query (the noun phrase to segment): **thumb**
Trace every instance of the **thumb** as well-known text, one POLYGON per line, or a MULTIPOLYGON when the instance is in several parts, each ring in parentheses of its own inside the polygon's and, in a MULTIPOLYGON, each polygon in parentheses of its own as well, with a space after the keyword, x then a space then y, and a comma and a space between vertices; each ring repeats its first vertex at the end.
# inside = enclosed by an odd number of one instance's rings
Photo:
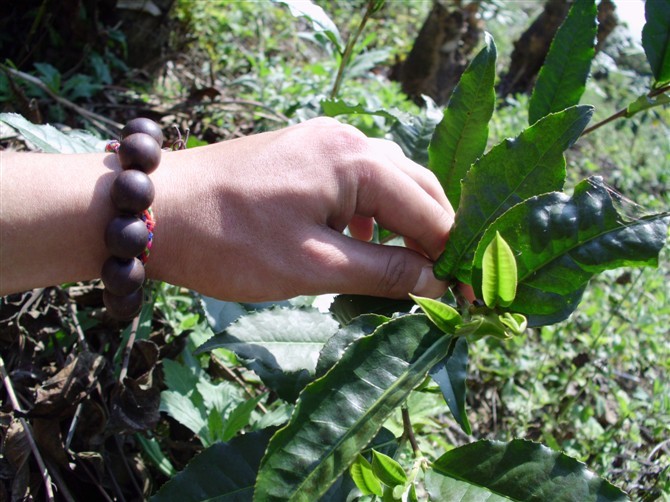
POLYGON ((329 292, 366 295, 394 298, 407 298, 408 293, 433 298, 440 297, 447 289, 446 283, 435 278, 433 271, 433 263, 423 255, 408 248, 375 244, 347 237, 335 231, 328 229, 325 239, 314 242, 319 270, 314 274, 310 274, 318 284, 313 284, 320 289, 327 288, 329 292))

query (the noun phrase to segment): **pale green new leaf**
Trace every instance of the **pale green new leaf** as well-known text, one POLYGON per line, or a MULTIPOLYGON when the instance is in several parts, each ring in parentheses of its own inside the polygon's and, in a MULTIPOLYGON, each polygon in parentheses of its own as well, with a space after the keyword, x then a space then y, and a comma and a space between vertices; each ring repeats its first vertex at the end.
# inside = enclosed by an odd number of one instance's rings
POLYGON ((374 473, 371 465, 366 458, 359 454, 350 468, 350 476, 360 491, 365 495, 376 495, 381 497, 383 492, 381 483, 374 473))
POLYGON ((303 391, 288 425, 273 437, 261 465, 254 498, 258 502, 283 501, 287 500, 311 502, 318 499, 351 463, 376 434, 386 420, 425 377, 429 369, 446 355, 452 338, 443 334, 423 315, 405 315, 382 325, 371 335, 359 339, 348 348, 339 362, 322 377, 309 384, 303 391))
POLYGON ((565 20, 558 29, 537 79, 529 104, 529 123, 533 123, 547 115, 578 104, 584 91, 590 68, 595 52, 595 43, 597 31, 597 9, 595 0, 576 0, 571 7, 565 20))
POLYGON ((516 294, 517 280, 517 268, 514 254, 510 247, 497 231, 495 236, 485 249, 482 261, 482 283, 481 288, 484 301, 489 308, 493 308, 498 305, 505 307, 512 303, 516 294))
POLYGON ((587 469, 584 464, 562 453, 554 451, 543 445, 526 440, 517 439, 507 442, 483 440, 450 450, 432 464, 434 474, 456 480, 460 483, 428 483, 428 489, 434 500, 500 500, 502 496, 515 501, 566 501, 595 502, 624 501, 628 499, 625 493, 587 469))
POLYGON ((429 167, 437 177, 454 209, 458 209, 461 191, 461 182, 474 161, 483 154, 488 138, 488 124, 493 112, 496 97, 494 87, 496 57, 496 46, 491 36, 487 34, 484 47, 471 62, 461 77, 450 98, 442 120, 435 129, 428 149, 429 167))
POLYGON ((372 470, 379 480, 389 487, 393 487, 397 485, 404 485, 407 480, 407 476, 401 465, 391 457, 372 449, 372 470))
POLYGON ((645 14, 646 22, 642 32, 642 44, 654 77, 659 84, 662 83, 670 82, 670 1, 666 0, 646 0, 645 5, 645 14))
POLYGON ((420 306, 423 311, 434 324, 445 333, 453 335, 457 327, 462 321, 461 315, 452 307, 440 301, 434 299, 416 296, 411 294, 409 296, 420 306))

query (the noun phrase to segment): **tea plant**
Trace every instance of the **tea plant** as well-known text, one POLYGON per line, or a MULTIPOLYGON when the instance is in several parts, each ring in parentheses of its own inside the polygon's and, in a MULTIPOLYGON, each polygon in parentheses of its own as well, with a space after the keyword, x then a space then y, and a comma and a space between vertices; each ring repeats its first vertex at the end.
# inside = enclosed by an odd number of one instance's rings
MULTIPOLYGON (((416 500, 427 495, 433 500, 462 500, 465 494, 517 500, 621 500, 627 495, 566 455, 529 441, 478 441, 452 450, 432 462, 420 453, 404 403, 415 389, 425 389, 427 375, 438 385, 453 416, 467 434, 471 433, 465 408, 468 345, 486 336, 507 340, 530 328, 550 325, 565 319, 575 310, 590 280, 600 272, 623 266, 655 266, 667 237, 670 212, 648 213, 610 188, 601 177, 593 176, 575 185, 571 194, 565 193, 566 166, 564 154, 585 132, 594 108, 579 104, 594 53, 596 7, 593 0, 577 0, 557 34, 529 103, 529 128, 486 151, 489 124, 494 108, 495 46, 491 37, 464 74, 429 142, 428 161, 458 212, 448 243, 434 270, 437 276, 454 284, 453 293, 440 301, 415 297, 424 313, 412 313, 409 302, 340 296, 331 304, 330 315, 283 306, 248 314, 199 348, 200 353, 223 347, 233 351, 280 397, 296 404, 289 422, 275 433, 255 433, 206 450, 155 496, 160 501, 179 490, 186 499, 231 495, 256 500, 346 500, 354 483, 361 498, 389 500, 416 500), (393 458, 398 444, 409 441, 417 459, 406 469, 393 458), (403 411, 404 434, 396 439, 384 426, 399 407, 403 411), (461 296, 455 282, 471 285, 480 300, 471 303, 461 296), (272 345, 291 348, 292 354, 273 353, 272 345), (331 315, 339 322, 339 328, 328 323, 331 315), (281 329, 282 318, 291 329, 281 329), (187 488, 196 485, 199 496, 187 488)), ((665 2, 648 1, 643 43, 655 79, 651 89, 623 111, 589 129, 668 103, 670 12, 665 2)), ((336 104, 343 113, 367 113, 362 107, 336 104)))

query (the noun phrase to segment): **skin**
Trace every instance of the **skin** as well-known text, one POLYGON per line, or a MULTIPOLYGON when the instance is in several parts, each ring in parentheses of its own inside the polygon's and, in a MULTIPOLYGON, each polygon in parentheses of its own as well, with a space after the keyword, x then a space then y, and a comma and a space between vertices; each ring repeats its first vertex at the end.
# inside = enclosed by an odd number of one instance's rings
MULTIPOLYGON (((157 222, 152 253, 146 268, 148 277, 180 285, 217 298, 245 302, 279 300, 303 294, 346 293, 402 298, 409 292, 437 298, 447 286, 433 277, 432 266, 444 247, 453 219, 453 211, 433 173, 409 160, 395 143, 365 137, 360 131, 331 119, 320 118, 280 130, 184 151, 163 152, 160 167, 150 175, 157 191, 153 206, 157 222), (373 220, 406 238, 407 248, 370 244, 373 220), (347 225, 353 238, 341 234, 347 225)), ((114 154, 60 155, 0 152, 0 295, 69 282, 96 279, 107 256, 103 238, 105 227, 116 212, 109 197, 110 185, 121 168, 114 154)))

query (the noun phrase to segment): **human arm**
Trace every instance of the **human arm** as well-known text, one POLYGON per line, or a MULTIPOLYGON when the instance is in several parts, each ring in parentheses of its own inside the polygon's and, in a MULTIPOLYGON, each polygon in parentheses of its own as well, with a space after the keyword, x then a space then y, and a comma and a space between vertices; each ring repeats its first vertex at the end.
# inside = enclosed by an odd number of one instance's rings
MULTIPOLYGON (((163 153, 161 165, 151 176, 157 192, 153 207, 157 222, 153 248, 147 267, 148 277, 181 285, 221 299, 244 301, 276 300, 302 294, 333 292, 403 297, 409 292, 437 297, 446 287, 431 275, 432 262, 443 249, 454 214, 434 175, 407 159, 396 145, 382 140, 369 139, 356 130, 330 119, 318 119, 284 129, 185 151, 163 153), (410 239, 412 249, 375 245, 364 241, 370 237, 373 217, 387 228, 410 239), (355 240, 340 234, 348 224, 355 240)), ((2 154, 0 226, 0 295, 36 287, 96 278, 107 255, 103 242, 104 228, 114 214, 108 190, 120 168, 114 154, 64 155, 2 154)))

